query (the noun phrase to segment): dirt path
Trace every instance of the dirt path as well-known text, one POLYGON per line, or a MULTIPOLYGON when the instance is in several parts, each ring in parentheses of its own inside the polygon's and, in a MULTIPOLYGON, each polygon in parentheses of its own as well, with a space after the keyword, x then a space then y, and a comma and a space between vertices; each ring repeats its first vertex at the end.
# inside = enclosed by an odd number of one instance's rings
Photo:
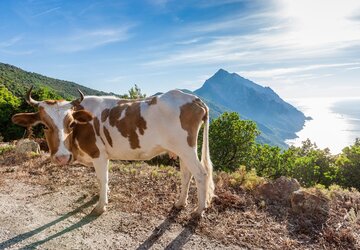
POLYGON ((194 234, 194 222, 190 222, 184 227, 176 223, 173 219, 176 215, 176 211, 164 218, 145 217, 141 215, 121 212, 111 208, 104 214, 98 217, 90 216, 90 212, 96 201, 96 197, 75 185, 65 187, 60 191, 51 192, 47 189, 38 185, 29 185, 22 182, 16 182, 12 180, 3 182, 0 188, 0 249, 181 249, 239 249, 239 247, 231 245, 225 246, 219 242, 194 234))

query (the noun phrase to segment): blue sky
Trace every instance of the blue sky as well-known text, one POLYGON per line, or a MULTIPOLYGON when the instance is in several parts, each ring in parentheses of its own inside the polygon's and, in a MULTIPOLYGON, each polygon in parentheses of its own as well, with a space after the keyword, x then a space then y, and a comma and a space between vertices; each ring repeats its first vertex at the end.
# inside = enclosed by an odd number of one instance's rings
POLYGON ((0 62, 12 64, 26 70, 61 79, 73 81, 92 88, 119 93, 124 93, 136 83, 145 93, 150 94, 175 88, 197 89, 220 68, 237 73, 262 85, 271 87, 284 98, 314 97, 318 96, 335 97, 360 96, 360 0, 304 0, 300 1, 282 0, 193 0, 173 1, 169 0, 125 1, 105 1, 79 0, 75 1, 45 0, 27 0, 21 1, 1 0, 0 5, 0 62))

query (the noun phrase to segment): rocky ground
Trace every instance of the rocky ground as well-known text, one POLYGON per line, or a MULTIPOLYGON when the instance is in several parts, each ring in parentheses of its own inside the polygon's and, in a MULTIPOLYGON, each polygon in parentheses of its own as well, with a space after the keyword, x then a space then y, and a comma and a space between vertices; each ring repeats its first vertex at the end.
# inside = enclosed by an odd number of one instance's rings
POLYGON ((107 212, 100 216, 91 216, 90 212, 96 203, 98 187, 93 169, 77 165, 61 167, 52 165, 47 159, 47 154, 18 154, 11 150, 0 154, 0 249, 280 249, 360 249, 360 225, 359 221, 360 195, 357 191, 346 191, 342 190, 322 191, 311 189, 299 189, 295 181, 284 178, 249 189, 242 186, 226 173, 218 173, 215 178, 217 196, 203 218, 197 221, 189 216, 196 202, 195 187, 191 185, 189 207, 179 212, 172 207, 179 193, 179 174, 175 167, 151 167, 143 163, 112 162, 110 172, 110 200, 107 212))

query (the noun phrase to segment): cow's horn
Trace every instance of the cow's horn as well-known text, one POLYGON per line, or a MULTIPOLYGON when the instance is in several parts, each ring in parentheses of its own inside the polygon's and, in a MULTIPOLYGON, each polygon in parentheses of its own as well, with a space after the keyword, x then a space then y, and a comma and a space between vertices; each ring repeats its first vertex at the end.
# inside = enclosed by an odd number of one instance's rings
POLYGON ((79 102, 80 102, 84 99, 84 95, 80 89, 78 89, 78 91, 80 95, 80 97, 79 102))
POLYGON ((79 90, 81 89, 78 89, 79 95, 80 93, 80 98, 77 99, 72 101, 71 104, 75 106, 79 105, 82 101, 84 98, 84 94, 79 90))
POLYGON ((33 87, 32 85, 29 90, 28 90, 26 95, 25 98, 26 102, 30 105, 36 107, 38 107, 39 106, 39 102, 33 99, 32 100, 31 94, 33 87))

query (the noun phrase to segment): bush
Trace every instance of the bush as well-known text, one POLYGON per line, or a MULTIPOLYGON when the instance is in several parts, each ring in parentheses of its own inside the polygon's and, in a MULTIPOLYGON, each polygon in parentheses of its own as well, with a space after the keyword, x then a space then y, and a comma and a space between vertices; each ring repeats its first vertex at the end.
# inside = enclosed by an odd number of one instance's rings
POLYGON ((341 186, 348 188, 353 187, 360 190, 360 139, 357 138, 354 145, 344 148, 342 152, 336 160, 336 164, 339 168, 338 181, 341 186))
POLYGON ((303 142, 302 147, 291 147, 286 151, 284 153, 282 159, 282 165, 287 175, 297 179, 302 185, 308 187, 313 186, 317 184, 321 184, 327 187, 336 181, 337 177, 338 169, 335 163, 335 157, 331 155, 329 149, 322 150, 317 148, 316 144, 311 143, 310 139, 303 142))
POLYGON ((236 170, 241 165, 247 165, 251 158, 251 153, 252 149, 255 144, 255 139, 259 132, 254 121, 240 120, 239 114, 235 112, 231 113, 224 112, 219 118, 213 120, 210 125, 209 134, 209 138, 211 157, 215 170, 232 171, 236 170))

